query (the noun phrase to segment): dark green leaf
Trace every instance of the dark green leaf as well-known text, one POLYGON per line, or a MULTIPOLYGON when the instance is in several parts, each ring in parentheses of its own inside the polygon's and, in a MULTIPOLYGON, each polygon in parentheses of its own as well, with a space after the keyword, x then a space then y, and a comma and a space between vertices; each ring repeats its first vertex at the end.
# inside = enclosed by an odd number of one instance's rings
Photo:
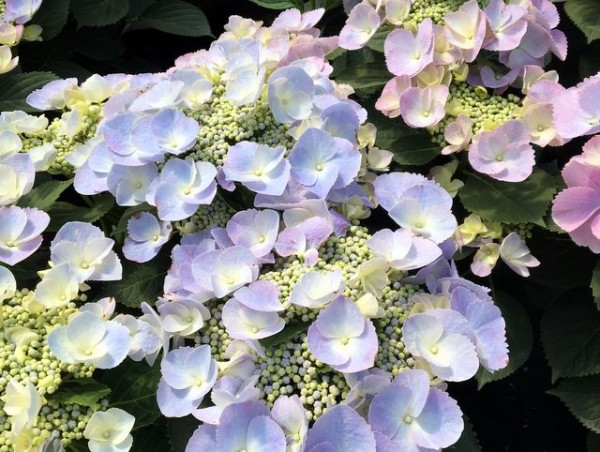
MULTIPOLYGON (((390 28, 380 28, 372 37, 366 45, 371 49, 383 53, 384 51, 384 46, 385 40, 390 32, 390 28)), ((388 72, 388 79, 390 79, 393 75, 388 72)))
POLYGON ((51 219, 47 231, 55 232, 66 223, 70 221, 80 221, 92 223, 98 220, 110 210, 115 204, 114 197, 109 193, 105 193, 93 198, 94 205, 88 208, 77 206, 67 202, 58 201, 54 203, 48 212, 51 219))
POLYGON ((31 92, 42 87, 48 83, 59 78, 50 72, 26 72, 28 73, 12 74, 12 73, 0 75, 0 111, 4 111, 21 110, 27 112, 38 112, 38 110, 26 104, 25 99, 31 92))
POLYGON ((298 334, 305 332, 308 328, 310 324, 303 322, 298 322, 300 323, 289 324, 280 332, 274 335, 264 339, 260 340, 261 344, 266 348, 274 347, 275 346, 290 339, 298 334))
POLYGON ((470 173, 459 193, 460 198, 463 204, 469 211, 477 214, 485 220, 496 221, 513 224, 524 223, 532 223, 544 226, 544 217, 556 191, 557 182, 555 177, 540 169, 535 169, 531 175, 525 181, 517 183, 503 182, 495 180, 482 174, 470 173))
POLYGON ((256 4, 265 8, 277 10, 282 10, 290 8, 295 8, 296 6, 294 2, 285 0, 250 0, 251 2, 256 4))
POLYGON ((33 287, 41 280, 37 272, 48 269, 49 253, 43 252, 43 247, 25 260, 20 262, 15 265, 10 267, 10 269, 18 283, 17 287, 33 287))
POLYGON ((463 414, 464 424, 464 429, 460 438, 456 443, 448 448, 444 449, 444 451, 449 452, 481 452, 481 448, 479 442, 475 433, 472 425, 466 415, 463 414))
POLYGON ((592 274, 592 279, 590 285, 596 306, 600 311, 600 258, 597 262, 592 274))
POLYGON ((205 36, 212 36, 207 18, 203 12, 197 7, 191 4, 181 0, 162 0, 146 9, 140 17, 140 22, 145 25, 163 32, 184 36, 196 37, 205 36))
POLYGON ((128 17, 132 18, 136 18, 140 16, 146 9, 158 0, 130 0, 130 7, 128 17))
POLYGON ((569 17, 575 24, 585 35, 588 41, 588 43, 596 39, 600 39, 600 3, 596 0, 569 0, 565 5, 565 11, 569 17))
MULTIPOLYGON (((169 439, 166 423, 167 418, 161 418, 151 425, 136 430, 133 435, 133 444, 130 452, 146 452, 151 451, 172 452, 185 451, 185 443, 183 449, 176 449, 172 448, 169 439)), ((191 436, 191 434, 187 437, 182 439, 186 444, 191 436)), ((199 423, 196 419, 196 427, 199 423)))
POLYGON ((50 71, 58 76, 62 78, 67 78, 74 77, 78 79, 79 83, 81 83, 91 76, 92 72, 80 65, 69 61, 52 61, 43 67, 50 71))
POLYGON ((145 361, 137 362, 127 359, 116 368, 105 371, 100 380, 112 389, 110 398, 110 407, 116 407, 125 410, 136 418, 134 430, 151 424, 161 415, 156 400, 156 393, 161 375, 158 361, 151 369, 145 361))
POLYGON ((34 188, 27 194, 20 198, 18 205, 22 207, 33 207, 42 210, 47 211, 51 208, 53 204, 63 192, 73 184, 73 179, 63 181, 53 180, 42 184, 34 188))
POLYGON ((126 50, 125 46, 121 41, 117 29, 113 26, 107 27, 85 28, 78 35, 79 43, 76 49, 76 52, 90 59, 98 61, 109 61, 118 59, 126 50))
POLYGON ((511 374, 524 364, 530 355, 533 343, 533 333, 529 317, 526 311, 518 301, 511 296, 502 292, 498 292, 494 300, 500 309, 505 320, 506 324, 506 333, 509 352, 509 363, 507 367, 492 373, 481 367, 476 376, 478 383, 478 389, 480 389, 487 383, 504 378, 511 374))
POLYGON ((138 308, 143 301, 153 305, 159 296, 163 295, 163 283, 169 267, 170 263, 168 259, 161 259, 159 254, 159 258, 155 258, 149 262, 141 264, 125 261, 122 263, 123 267, 123 278, 118 281, 111 281, 104 284, 98 299, 107 296, 114 297, 120 303, 133 308, 138 308))
POLYGON ((129 8, 129 0, 71 0, 71 10, 79 26, 90 26, 94 27, 103 26, 114 24, 127 15, 129 8))
POLYGON ((70 0, 44 0, 39 9, 32 18, 31 23, 39 25, 42 27, 42 37, 45 42, 57 36, 65 26, 68 18, 70 0))
POLYGON ((431 141, 431 136, 426 132, 408 127, 403 122, 400 118, 390 118, 386 117, 377 111, 373 110, 369 112, 369 121, 373 123, 377 128, 377 138, 376 143, 378 147, 391 151, 394 155, 394 160, 402 165, 422 165, 428 163, 440 154, 441 148, 431 141))
POLYGON ((89 442, 87 439, 83 438, 78 440, 73 441, 67 445, 66 450, 70 452, 89 452, 88 442, 89 442))
POLYGON ((190 415, 182 418, 167 418, 167 427, 172 449, 173 451, 182 452, 186 449, 187 442, 200 423, 197 419, 190 415))
POLYGON ((600 452, 600 434, 590 432, 588 433, 587 442, 587 452, 600 452))
POLYGON ((79 381, 76 379, 68 384, 64 384, 60 386, 59 390, 52 394, 49 398, 62 403, 71 404, 77 404, 91 408, 96 411, 100 409, 100 400, 106 397, 112 390, 106 385, 90 379, 85 379, 85 381, 79 381))
POLYGON ((343 2, 340 0, 320 0, 319 2, 319 6, 325 8, 326 12, 327 11, 336 7, 343 2))
POLYGON ((596 433, 600 433, 600 375, 596 375, 581 378, 567 379, 554 389, 547 392, 558 397, 567 407, 572 414, 585 426, 596 433))
POLYGON ((391 76, 387 68, 379 62, 375 62, 358 67, 347 68, 339 73, 336 80, 338 82, 351 84, 353 88, 357 89, 372 88, 377 88, 382 87, 390 80, 391 76))
POLYGON ((545 311, 541 324, 541 337, 546 356, 552 369, 552 378, 554 382, 561 377, 570 377, 583 376, 600 373, 600 314, 584 290, 570 292, 564 297, 551 304, 545 311))
POLYGON ((580 286, 589 286, 591 275, 595 262, 594 255, 584 248, 578 246, 565 234, 559 234, 536 230, 534 236, 527 242, 532 254, 541 262, 540 266, 531 269, 531 280, 545 286, 567 288, 572 288, 580 286), (564 265, 572 262, 578 265, 564 265))
POLYGON ((594 75, 600 71, 600 41, 595 41, 586 47, 584 51, 582 51, 579 60, 579 79, 582 80, 586 78, 594 75))

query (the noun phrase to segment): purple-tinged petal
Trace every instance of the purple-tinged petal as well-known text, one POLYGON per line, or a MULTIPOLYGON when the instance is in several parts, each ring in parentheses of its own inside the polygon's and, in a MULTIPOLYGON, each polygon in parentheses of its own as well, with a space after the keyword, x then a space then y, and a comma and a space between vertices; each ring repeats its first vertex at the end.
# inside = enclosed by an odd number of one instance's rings
POLYGON ((371 428, 363 418, 352 409, 345 405, 341 404, 328 409, 315 423, 313 427, 309 430, 306 445, 306 450, 310 450, 317 445, 324 443, 330 443, 335 447, 331 450, 346 451, 375 451, 375 439, 374 434, 371 428))
POLYGON ((339 39, 339 46, 348 50, 354 50, 362 48, 370 39, 374 35, 381 23, 381 19, 375 9, 367 3, 360 3, 354 7, 350 13, 346 23, 340 32, 339 39))

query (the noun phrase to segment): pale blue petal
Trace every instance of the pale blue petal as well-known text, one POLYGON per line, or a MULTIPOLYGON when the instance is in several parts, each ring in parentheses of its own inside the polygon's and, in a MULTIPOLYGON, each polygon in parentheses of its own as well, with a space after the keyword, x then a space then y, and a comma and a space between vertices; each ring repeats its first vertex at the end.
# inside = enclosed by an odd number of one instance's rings
POLYGON ((216 426, 212 425, 203 424, 196 429, 187 444, 185 452, 216 452, 216 426))
POLYGON ((286 441, 285 436, 280 426, 268 416, 257 416, 252 419, 248 425, 247 440, 247 452, 263 452, 268 449, 271 452, 286 452, 286 441))
POLYGON ((340 404, 328 409, 326 413, 319 417, 312 428, 309 432, 306 444, 306 449, 309 450, 317 444, 329 442, 335 446, 335 450, 346 451, 374 451, 376 447, 374 434, 370 427, 364 419, 353 410, 346 405, 340 404))

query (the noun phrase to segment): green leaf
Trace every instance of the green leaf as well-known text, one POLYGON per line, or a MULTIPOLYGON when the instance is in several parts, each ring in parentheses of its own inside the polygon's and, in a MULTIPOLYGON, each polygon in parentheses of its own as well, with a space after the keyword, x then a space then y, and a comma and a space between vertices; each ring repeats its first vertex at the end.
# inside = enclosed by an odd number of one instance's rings
POLYGON ((93 198, 94 205, 88 208, 77 206, 67 202, 59 201, 55 202, 48 211, 50 218, 50 223, 46 231, 54 232, 57 231, 66 223, 70 221, 81 221, 89 223, 94 223, 107 213, 115 204, 115 198, 108 192, 93 198))
POLYGON ((121 303, 129 307, 138 308, 143 301, 153 305, 159 296, 163 295, 163 284, 170 262, 168 258, 164 258, 160 255, 149 262, 141 264, 125 261, 122 263, 123 267, 123 278, 118 281, 111 281, 104 284, 98 299, 109 296, 116 298, 117 302, 121 303))
POLYGON ((287 341, 298 334, 305 332, 309 328, 309 323, 303 322, 298 322, 300 323, 289 324, 280 332, 274 335, 259 341, 265 348, 270 348, 287 341))
POLYGON ((69 61, 51 61, 43 67, 56 75, 61 78, 67 78, 74 77, 78 79, 79 83, 81 83, 91 76, 92 72, 80 65, 69 61))
POLYGON ((567 407, 572 414, 585 426, 596 433, 600 433, 600 374, 592 376, 565 380, 555 389, 548 391, 549 393, 558 397, 567 407))
POLYGON ((79 26, 89 26, 93 27, 104 26, 114 24, 126 16, 129 10, 129 0, 71 0, 71 10, 79 26))
POLYGON ((108 26, 106 27, 84 28, 79 33, 77 37, 79 41, 75 51, 80 54, 93 60, 102 62, 116 60, 125 52, 126 48, 120 38, 117 28, 114 26, 108 26))
POLYGON ((541 262, 540 266, 531 269, 531 280, 545 286, 553 287, 570 288, 582 286, 589 286, 592 272, 596 261, 595 256, 586 249, 578 246, 565 234, 558 234, 545 231, 535 231, 533 237, 527 242, 532 254, 541 262), (578 265, 565 265, 566 262, 576 262, 578 265))
POLYGON ((592 279, 590 285, 596 306, 600 311, 600 258, 597 262, 592 274, 592 279))
POLYGON ((479 390, 489 382, 496 381, 506 377, 514 372, 526 362, 531 352, 533 341, 533 331, 527 312, 518 301, 511 296, 503 292, 498 292, 494 298, 495 302, 501 311, 506 323, 506 333, 509 352, 509 362, 508 366, 492 373, 481 367, 476 376, 479 390))
POLYGON ((138 18, 148 7, 156 2, 156 0, 130 0, 130 6, 128 16, 128 18, 138 18))
POLYGON ((110 407, 116 407, 125 410, 136 418, 134 430, 151 424, 161 415, 156 400, 156 393, 161 375, 159 360, 150 368, 145 361, 137 362, 127 359, 115 368, 105 371, 100 381, 111 388, 110 407))
POLYGON ((391 76, 389 72, 381 62, 375 62, 358 67, 346 68, 337 75, 336 82, 351 84, 354 89, 376 88, 383 87, 390 79, 391 76))
POLYGON ((441 150, 440 146, 432 142, 429 133, 416 129, 411 128, 405 125, 401 118, 389 118, 375 110, 369 111, 369 121, 373 123, 377 128, 376 146, 390 151, 394 154, 393 159, 401 165, 423 165, 429 162, 439 155, 441 150))
POLYGON ((44 248, 42 247, 32 255, 26 259, 10 267, 10 270, 18 283, 17 287, 33 287, 41 280, 37 272, 47 269, 50 257, 48 252, 44 252, 44 248))
POLYGON ((458 442, 449 447, 444 449, 444 451, 449 452, 481 452, 481 448, 478 440, 471 423, 467 416, 463 414, 464 422, 464 429, 458 442))
POLYGON ((600 434, 589 432, 587 438, 586 444, 587 448, 587 452, 599 452, 600 450, 600 434))
POLYGON ((569 0, 565 5, 565 11, 569 17, 575 24, 585 35, 588 41, 588 43, 596 39, 600 39, 600 3, 596 0, 569 0))
POLYGON ((83 438, 71 442, 66 446, 66 450, 70 452, 89 452, 88 442, 90 441, 86 440, 88 439, 83 438))
POLYGON ((173 451, 184 451, 188 441, 199 424, 197 419, 190 415, 182 418, 166 418, 167 424, 168 434, 171 442, 173 451))
POLYGON ((557 183, 555 177, 540 169, 534 169, 533 173, 524 182, 514 183, 498 181, 482 174, 470 173, 459 193, 460 198, 464 206, 471 212, 478 214, 482 219, 514 224, 523 223, 533 223, 541 226, 545 226, 544 217, 556 191, 557 183))
POLYGON ((194 37, 207 36, 212 36, 207 18, 203 12, 197 7, 191 4, 181 0, 163 0, 153 4, 144 11, 140 17, 140 23, 160 31, 177 35, 194 37))
POLYGON ((25 101, 26 97, 33 91, 42 87, 53 80, 58 80, 57 76, 50 72, 33 72, 14 74, 11 73, 0 75, 0 111, 4 111, 21 110, 27 112, 38 112, 38 110, 28 105, 25 101))
POLYGON ((63 181, 53 180, 42 184, 34 188, 27 194, 20 198, 17 204, 21 207, 31 207, 46 211, 50 209, 53 204, 64 191, 72 185, 73 179, 63 181))
POLYGON ((570 291, 566 296, 551 304, 546 310, 541 322, 541 337, 545 353, 552 370, 552 380, 556 381, 559 377, 576 377, 600 373, 600 314, 584 290, 570 291))
POLYGON ((57 36, 63 29, 67 22, 69 11, 69 6, 70 0, 44 0, 30 22, 42 26, 42 37, 44 41, 50 40, 57 36))
MULTIPOLYGON (((176 449, 172 448, 169 439, 166 423, 167 418, 161 418, 151 425, 138 429, 133 435, 133 444, 130 452, 139 452, 158 451, 165 452, 185 450, 185 445, 191 436, 192 432, 186 437, 181 440, 185 442, 183 449, 176 449)), ((197 419, 195 429, 199 425, 197 419)))
MULTIPOLYGON (((372 37, 366 45, 371 49, 383 53, 384 51, 384 46, 385 40, 390 32, 390 28, 380 28, 372 37)), ((388 80, 392 78, 392 74, 388 73, 388 80)))
POLYGON ((251 2, 256 4, 267 9, 282 10, 290 8, 295 8, 297 5, 293 1, 281 0, 250 0, 251 2))
POLYGON ((85 379, 81 380, 75 379, 68 383, 60 386, 59 390, 49 396, 49 399, 68 404, 77 404, 89 407, 96 411, 101 407, 99 401, 107 396, 112 391, 109 387, 92 379, 85 379))

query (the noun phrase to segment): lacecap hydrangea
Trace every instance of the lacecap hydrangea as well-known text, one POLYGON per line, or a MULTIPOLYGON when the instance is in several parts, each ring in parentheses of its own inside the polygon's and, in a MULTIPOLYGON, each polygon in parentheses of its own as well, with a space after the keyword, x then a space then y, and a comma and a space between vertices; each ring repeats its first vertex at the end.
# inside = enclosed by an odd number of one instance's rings
MULTIPOLYGON (((162 297, 142 306, 142 317, 116 316, 99 306, 81 311, 49 334, 50 348, 61 359, 107 369, 125 358, 111 349, 125 350, 130 358, 161 366, 157 400, 162 414, 171 417, 195 416, 201 423, 189 441, 188 451, 261 449, 277 451, 439 449, 455 444, 463 429, 462 413, 444 390, 444 382, 471 379, 480 366, 493 372, 509 362, 504 322, 487 289, 460 278, 451 259, 456 247, 452 238, 458 226, 448 191, 420 174, 387 173, 392 154, 375 146, 376 128, 367 122, 367 112, 349 96, 351 90, 332 81, 326 55, 338 47, 338 37, 321 37, 315 26, 324 10, 281 12, 270 27, 234 15, 211 48, 180 57, 168 72, 156 74, 94 76, 79 85, 74 79, 54 82, 31 94, 27 101, 38 109, 63 111, 40 137, 56 155, 49 164, 51 171, 74 176, 74 188, 83 196, 111 192, 118 205, 142 209, 128 220, 123 255, 137 262, 150 261, 167 241, 176 239, 162 297), (393 229, 370 230, 360 223, 376 208, 393 229), (82 326, 96 333, 75 344, 73 338, 82 326)), ((52 246, 53 268, 45 275, 73 285, 121 276, 110 242, 78 223, 68 226, 52 246), (72 251, 67 244, 76 233, 84 236, 87 246, 72 251), (62 269, 76 267, 70 275, 62 269)), ((129 433, 116 427, 132 423, 125 413, 107 411, 89 423, 120 439, 110 447, 130 448, 129 433)), ((91 426, 83 432, 91 447, 101 439, 91 426)))

